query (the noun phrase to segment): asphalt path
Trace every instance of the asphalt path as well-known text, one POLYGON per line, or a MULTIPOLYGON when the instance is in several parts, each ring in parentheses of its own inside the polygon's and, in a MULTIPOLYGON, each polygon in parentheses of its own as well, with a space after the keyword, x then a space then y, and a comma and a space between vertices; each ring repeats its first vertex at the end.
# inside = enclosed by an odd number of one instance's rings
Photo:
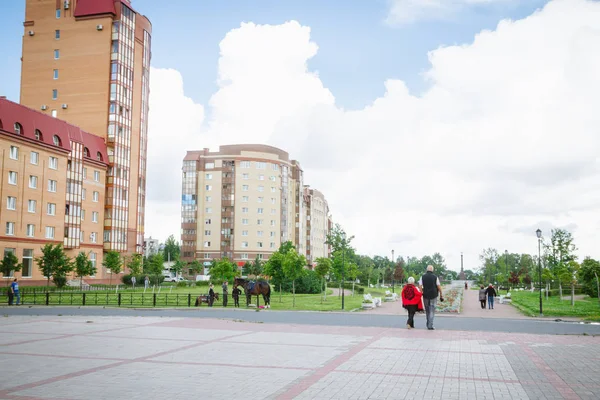
MULTIPOLYGON (((323 325, 334 326, 348 326, 393 328, 401 328, 406 326, 406 315, 378 315, 366 313, 336 312, 282 311, 265 310, 227 309, 218 308, 212 309, 187 308, 183 309, 142 309, 120 308, 86 307, 31 307, 27 306, 21 307, 1 307, 0 312, 6 316, 21 315, 54 316, 60 315, 81 316, 133 316, 209 318, 224 319, 260 323, 293 324, 323 325)), ((574 321, 559 321, 533 318, 527 319, 477 318, 437 315, 435 319, 435 327, 439 330, 446 330, 546 334, 565 335, 600 335, 600 323, 586 323, 574 321)), ((425 319, 423 315, 418 315, 415 322, 416 329, 425 329, 425 319)))

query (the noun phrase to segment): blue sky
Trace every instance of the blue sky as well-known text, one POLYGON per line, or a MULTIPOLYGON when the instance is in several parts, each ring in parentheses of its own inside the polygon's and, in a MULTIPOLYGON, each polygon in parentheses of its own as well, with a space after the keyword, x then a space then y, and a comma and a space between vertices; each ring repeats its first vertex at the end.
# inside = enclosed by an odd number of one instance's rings
MULTIPOLYGON (((278 24, 293 19, 312 28, 311 37, 319 46, 319 52, 309 63, 309 69, 318 72, 323 82, 333 93, 339 106, 348 109, 362 108, 384 93, 383 82, 390 77, 404 80, 413 92, 420 93, 426 85, 419 74, 428 68, 427 52, 440 46, 471 42, 475 34, 484 29, 493 29, 502 18, 520 19, 544 4, 544 0, 528 0, 467 8, 445 20, 421 21, 402 26, 391 26, 385 22, 389 9, 389 2, 385 0, 346 0, 342 2, 315 0, 282 1, 278 0, 218 0, 172 0, 168 2, 158 2, 154 0, 133 0, 132 5, 150 18, 153 24, 153 66, 160 68, 175 68, 183 74, 186 94, 196 102, 206 105, 210 97, 217 89, 216 80, 219 43, 229 30, 239 27, 241 22, 254 22, 258 24, 278 24)), ((4 61, 0 66, 0 95, 6 95, 10 100, 18 101, 22 26, 24 16, 25 0, 2 2, 3 23, 0 27, 0 49, 4 61)))

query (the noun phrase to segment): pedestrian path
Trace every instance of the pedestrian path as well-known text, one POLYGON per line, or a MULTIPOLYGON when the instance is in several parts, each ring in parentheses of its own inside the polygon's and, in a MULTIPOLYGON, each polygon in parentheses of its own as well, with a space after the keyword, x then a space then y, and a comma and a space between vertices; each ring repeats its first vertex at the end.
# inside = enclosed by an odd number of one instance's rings
POLYGON ((489 309, 486 302, 486 309, 481 309, 478 290, 473 290, 469 289, 464 291, 462 310, 460 316, 464 317, 483 318, 502 318, 525 319, 530 318, 520 313, 516 308, 509 304, 500 304, 498 296, 495 300, 494 305, 494 309, 489 309))

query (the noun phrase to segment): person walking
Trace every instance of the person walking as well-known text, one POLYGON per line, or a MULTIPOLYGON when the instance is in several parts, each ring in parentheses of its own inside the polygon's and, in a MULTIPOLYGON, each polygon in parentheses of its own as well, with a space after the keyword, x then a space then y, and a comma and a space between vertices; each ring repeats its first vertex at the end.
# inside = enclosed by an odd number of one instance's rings
POLYGON ((133 289, 135 289, 136 279, 136 277, 134 276, 132 276, 131 279, 133 289))
POLYGON ((148 276, 145 276, 144 285, 145 283, 145 289, 148 289, 150 284, 150 281, 148 276))
POLYGON ((212 307, 213 305, 215 295, 214 288, 213 284, 210 284, 209 289, 208 307, 212 307))
POLYGON ((20 305, 20 294, 18 282, 18 281, 16 277, 11 284, 10 289, 12 293, 13 296, 16 297, 16 305, 20 305))
POLYGON ((223 297, 223 307, 227 307, 228 299, 228 282, 226 281, 224 281, 222 285, 223 297))
POLYGON ((406 309, 408 312, 407 328, 410 329, 414 328, 414 316, 417 311, 423 311, 422 293, 415 285, 415 280, 413 277, 409 277, 407 283, 402 290, 401 295, 402 303, 402 307, 406 309))
POLYGON ((486 296, 487 294, 488 304, 488 309, 494 309, 494 298, 497 294, 492 284, 490 283, 488 287, 485 291, 486 296))
POLYGON ((486 290, 484 286, 482 285, 480 286, 479 295, 479 300, 481 304, 481 308, 484 309, 485 309, 486 305, 486 290))
POLYGON ((426 273, 423 275, 419 281, 419 288, 423 295, 423 299, 426 316, 426 325, 428 330, 434 330, 433 321, 434 321, 435 309, 438 297, 443 303, 443 298, 441 286, 439 279, 434 273, 433 275, 434 267, 428 264, 426 273))

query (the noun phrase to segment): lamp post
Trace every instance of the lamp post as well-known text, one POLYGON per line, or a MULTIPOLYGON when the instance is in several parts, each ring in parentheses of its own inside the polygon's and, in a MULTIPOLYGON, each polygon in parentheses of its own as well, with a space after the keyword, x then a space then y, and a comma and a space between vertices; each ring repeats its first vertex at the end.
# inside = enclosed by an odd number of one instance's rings
POLYGON ((345 280, 345 255, 346 235, 344 231, 341 236, 342 236, 342 310, 344 310, 345 303, 344 302, 344 298, 345 290, 344 286, 345 280))
POLYGON ((505 258, 506 270, 507 288, 507 292, 508 294, 509 290, 508 286, 509 287, 508 283, 509 283, 508 266, 508 252, 509 251, 505 250, 505 258))
POLYGON ((537 228, 536 233, 538 240, 538 261, 539 283, 539 313, 540 317, 543 317, 542 294, 542 277, 541 256, 541 242, 542 232, 539 228, 538 230, 537 228))
POLYGON ((394 250, 392 249, 392 284, 392 291, 394 294, 394 290, 395 274, 395 269, 394 254, 394 250))

